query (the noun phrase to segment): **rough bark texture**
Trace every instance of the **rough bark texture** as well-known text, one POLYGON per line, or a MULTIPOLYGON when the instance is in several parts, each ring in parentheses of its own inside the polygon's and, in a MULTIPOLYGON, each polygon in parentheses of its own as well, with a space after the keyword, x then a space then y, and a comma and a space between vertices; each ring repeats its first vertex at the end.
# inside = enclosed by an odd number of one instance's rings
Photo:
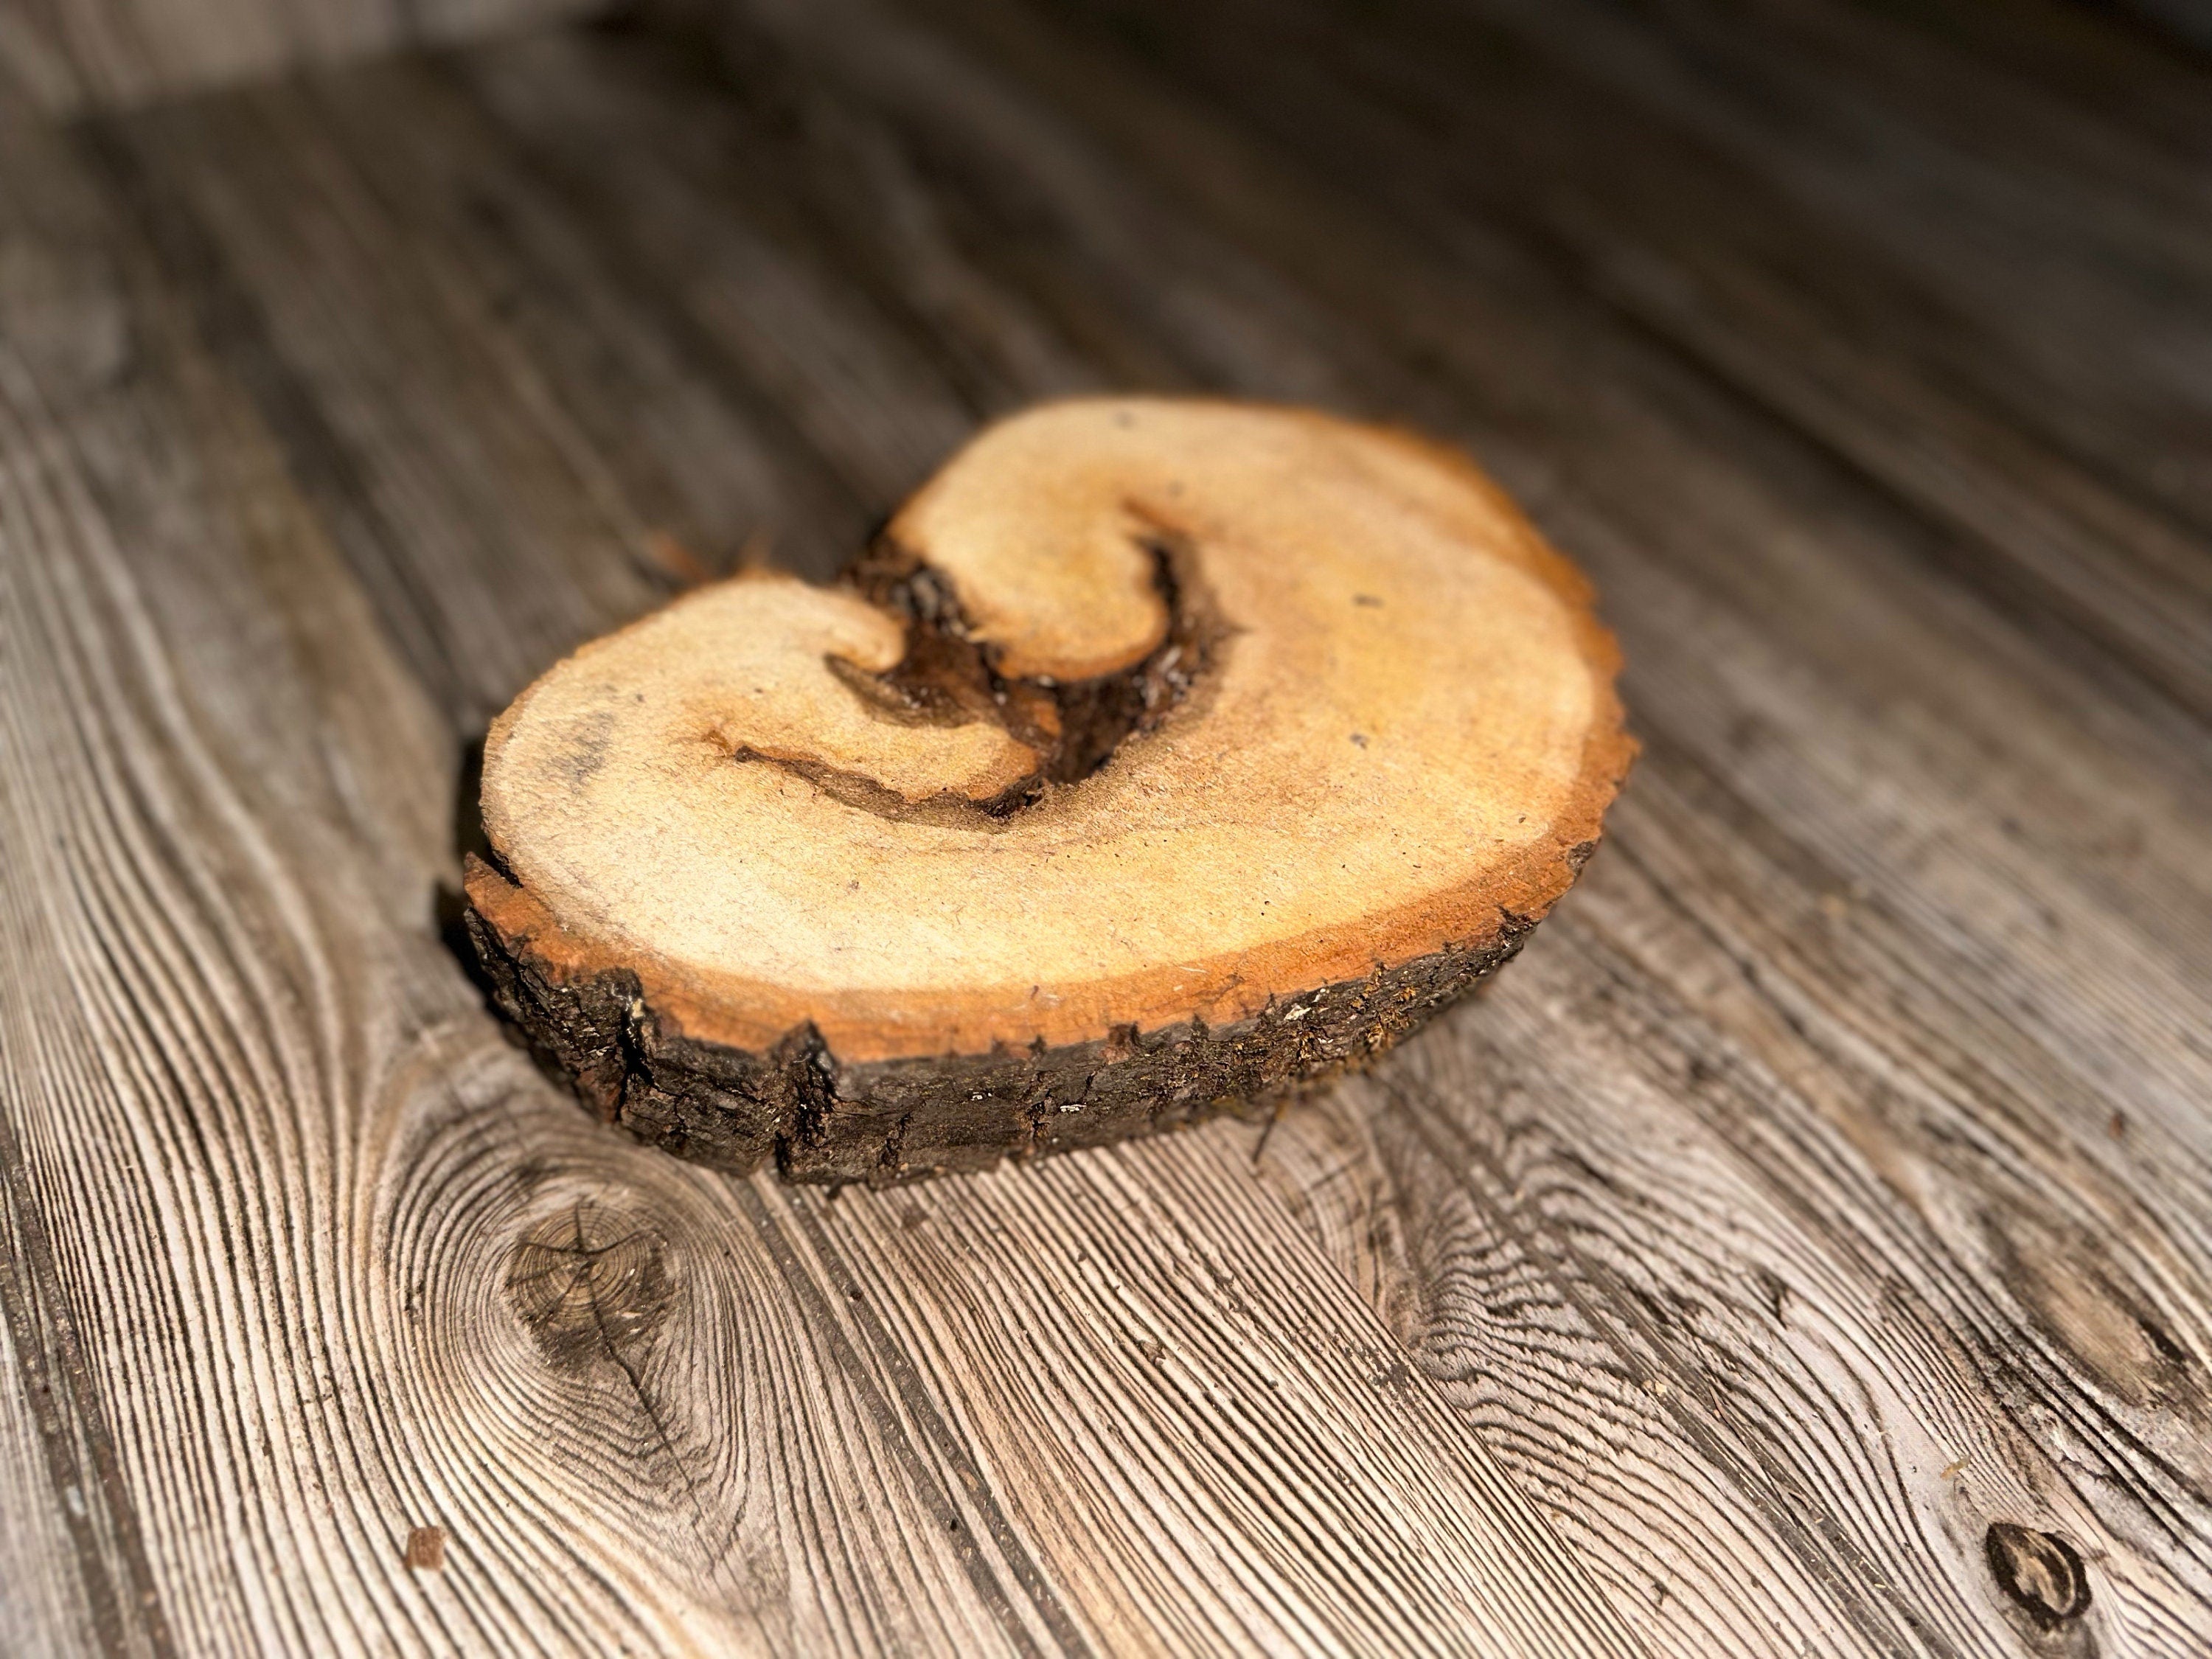
MULTIPOLYGON (((1534 922, 1510 922, 1499 939, 1477 949, 1437 952, 1357 981, 1317 988, 1244 1021, 1212 1029, 1199 1019, 1147 1033, 1127 1028, 1107 1041, 882 1062, 844 1062, 807 1026, 763 1053, 695 1040, 643 997, 636 975, 617 969, 574 980, 520 939, 505 938, 474 908, 465 919, 498 1004, 544 1062, 604 1117, 680 1157, 746 1173, 773 1160, 788 1180, 879 1185, 992 1167, 1007 1155, 1026 1158, 1188 1127, 1237 1106, 1278 1100, 1301 1087, 1370 1062, 1516 954, 1534 922)), ((471 884, 503 879, 472 859, 471 884)))

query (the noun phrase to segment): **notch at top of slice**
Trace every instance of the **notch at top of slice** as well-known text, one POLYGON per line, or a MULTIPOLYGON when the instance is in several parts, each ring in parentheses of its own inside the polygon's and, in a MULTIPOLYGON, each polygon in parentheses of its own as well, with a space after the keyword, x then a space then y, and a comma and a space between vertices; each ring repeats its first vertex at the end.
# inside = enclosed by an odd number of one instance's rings
POLYGON ((916 495, 840 588, 754 574, 697 591, 556 665, 501 717, 486 744, 483 817, 503 870, 472 869, 473 926, 511 1012, 608 1108, 665 1139, 680 1090, 623 1044, 747 1073, 679 1130, 689 1149, 738 1164, 776 1150, 799 1173, 903 1175, 925 1140, 960 1164, 1055 1139, 1112 1138, 1084 1115, 1105 1075, 1152 1055, 1124 1084, 1222 1099, 1364 1057, 1510 948, 1574 878, 1632 752, 1613 686, 1618 656, 1580 577, 1464 459, 1403 434, 1297 410, 1146 398, 1048 404, 988 428, 916 495), (1055 1054, 1079 1051, 1086 1098, 1054 1101, 1043 1130, 1034 1097, 1055 1054), (599 994, 620 1001, 626 1034, 590 1030, 599 994), (1029 1057, 971 1102, 977 1068, 1029 1057), (907 1122, 896 1146, 873 1139, 884 1112, 907 1122))

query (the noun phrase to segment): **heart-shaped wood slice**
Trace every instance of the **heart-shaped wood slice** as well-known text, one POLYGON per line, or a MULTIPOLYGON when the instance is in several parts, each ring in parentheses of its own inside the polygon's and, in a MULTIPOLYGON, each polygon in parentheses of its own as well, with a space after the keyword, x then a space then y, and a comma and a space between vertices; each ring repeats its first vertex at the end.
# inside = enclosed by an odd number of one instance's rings
POLYGON ((772 1158, 794 1179, 886 1182, 1171 1127, 1369 1060, 1508 958, 1583 866, 1633 752, 1613 687, 1619 657, 1582 578, 1464 458, 1410 436, 1307 411, 1183 400, 1114 398, 1044 405, 982 432, 910 501, 839 586, 752 574, 699 590, 558 663, 500 717, 485 744, 482 817, 498 863, 471 862, 469 925, 504 1010, 604 1114, 686 1156, 744 1170, 772 1158))

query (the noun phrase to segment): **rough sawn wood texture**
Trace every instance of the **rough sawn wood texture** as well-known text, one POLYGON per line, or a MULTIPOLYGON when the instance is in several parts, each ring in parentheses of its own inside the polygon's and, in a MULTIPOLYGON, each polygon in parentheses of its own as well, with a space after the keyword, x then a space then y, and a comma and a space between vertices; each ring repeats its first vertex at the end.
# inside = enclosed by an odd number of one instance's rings
POLYGON ((629 19, 64 122, 0 99, 0 1639, 10 1654, 738 1652, 2202 1655, 2212 1613, 2212 400, 2211 74, 2117 16, 2060 5, 1388 4, 662 4, 629 19), (798 1190, 681 1166, 591 1121, 507 1042, 453 951, 470 741, 547 662, 699 579, 765 554, 818 578, 984 417, 1054 392, 1134 386, 1313 402, 1463 443, 1599 582, 1645 754, 1585 879, 1500 981, 1360 1080, 1286 1115, 895 1192, 798 1190))

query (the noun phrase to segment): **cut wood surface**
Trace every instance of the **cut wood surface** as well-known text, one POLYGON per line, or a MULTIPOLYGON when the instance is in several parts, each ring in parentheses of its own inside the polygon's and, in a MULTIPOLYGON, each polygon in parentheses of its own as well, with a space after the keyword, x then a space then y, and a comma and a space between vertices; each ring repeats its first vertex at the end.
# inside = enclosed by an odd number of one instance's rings
POLYGON ((619 27, 549 33, 61 124, 0 100, 0 1644, 9 1653, 1384 1652, 2195 1656, 2212 1617, 2212 797, 2203 280, 2212 78, 2106 15, 2057 5, 1359 8, 807 4, 656 4, 619 27), (1128 388, 1300 402, 1428 430, 1473 454, 1597 582, 1645 752, 1587 874, 1494 988, 1273 1126, 1237 1122, 912 1188, 830 1193, 680 1164, 590 1119, 513 1047, 459 960, 471 743, 550 663, 704 581, 767 558, 819 583, 974 430, 1038 398, 1128 388))
POLYGON ((471 858, 468 926, 504 1012, 602 1113, 687 1156, 745 1173, 771 1157, 786 1175, 889 1182, 1170 1128, 1370 1061, 1510 956, 1587 860, 1632 752, 1612 684, 1619 652, 1591 613, 1587 585, 1467 461, 1413 439, 1301 410, 1126 397, 1062 401, 998 422, 945 463, 836 588, 759 571, 705 587, 564 659, 495 721, 484 747, 481 815, 497 866, 471 858))

